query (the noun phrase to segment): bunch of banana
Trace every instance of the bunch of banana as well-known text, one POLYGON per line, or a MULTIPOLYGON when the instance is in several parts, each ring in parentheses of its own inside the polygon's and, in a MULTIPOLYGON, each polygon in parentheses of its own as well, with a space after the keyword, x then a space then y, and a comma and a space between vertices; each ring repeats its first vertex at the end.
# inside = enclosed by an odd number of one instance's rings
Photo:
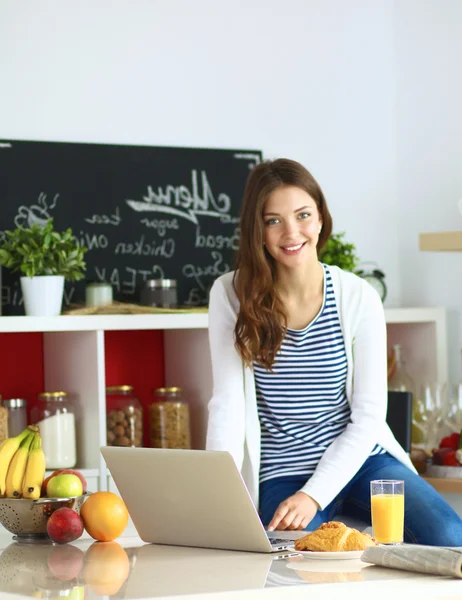
POLYGON ((6 440, 0 445, 0 497, 4 497, 6 492, 6 480, 10 465, 15 454, 18 450, 22 442, 26 440, 31 434, 36 432, 30 426, 17 436, 6 440))
POLYGON ((17 498, 21 497, 40 498, 40 489, 45 473, 45 459, 41 445, 41 440, 38 428, 31 424, 18 436, 5 440, 0 447, 0 497, 17 498))
POLYGON ((45 455, 42 446, 41 435, 37 432, 34 436, 30 449, 23 481, 22 494, 23 498, 38 499, 41 494, 41 487, 44 480, 46 465, 45 455))

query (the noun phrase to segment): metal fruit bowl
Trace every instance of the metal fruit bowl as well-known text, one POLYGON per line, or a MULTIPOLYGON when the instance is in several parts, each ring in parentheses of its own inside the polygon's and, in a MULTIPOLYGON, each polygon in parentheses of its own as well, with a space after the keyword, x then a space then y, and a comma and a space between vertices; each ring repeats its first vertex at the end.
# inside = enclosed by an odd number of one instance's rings
POLYGON ((63 507, 67 507, 79 513, 83 503, 90 494, 87 493, 81 496, 61 498, 41 498, 34 500, 28 499, 0 498, 0 524, 4 526, 7 530, 15 535, 15 539, 26 541, 31 541, 37 539, 47 539, 47 521, 51 514, 56 510, 63 507))

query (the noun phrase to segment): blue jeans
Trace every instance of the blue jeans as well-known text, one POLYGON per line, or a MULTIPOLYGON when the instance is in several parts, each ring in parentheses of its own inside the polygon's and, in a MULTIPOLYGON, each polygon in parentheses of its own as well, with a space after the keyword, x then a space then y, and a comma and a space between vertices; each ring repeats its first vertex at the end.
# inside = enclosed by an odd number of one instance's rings
MULTIPOLYGON (((387 453, 379 455, 370 456, 353 478, 324 510, 318 511, 306 529, 312 531, 324 523, 335 519, 337 515, 342 514, 359 519, 371 525, 370 481, 376 479, 390 479, 405 480, 405 509, 404 542, 438 546, 462 546, 462 521, 458 515, 430 484, 387 453)), ((285 476, 260 483, 260 514, 263 524, 267 527, 279 504, 300 489, 306 482, 306 478, 297 476, 285 476)))

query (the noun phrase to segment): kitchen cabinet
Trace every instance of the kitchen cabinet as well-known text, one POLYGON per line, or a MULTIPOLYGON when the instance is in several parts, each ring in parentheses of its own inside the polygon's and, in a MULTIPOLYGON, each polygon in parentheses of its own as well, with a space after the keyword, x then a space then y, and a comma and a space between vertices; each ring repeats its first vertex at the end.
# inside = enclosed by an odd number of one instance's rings
MULTIPOLYGON (((143 378, 150 381, 150 386, 173 385, 182 387, 191 409, 192 444, 194 448, 204 448, 206 429, 207 404, 212 392, 212 374, 207 329, 209 316, 205 313, 178 314, 35 317, 0 317, 0 364, 6 365, 14 336, 18 353, 26 355, 30 348, 36 348, 21 369, 25 376, 33 372, 31 364, 35 357, 40 364, 34 364, 38 388, 35 393, 45 390, 67 390, 72 397, 80 413, 77 432, 78 467, 89 480, 89 489, 114 489, 99 448, 106 443, 106 409, 105 390, 107 373, 111 373, 110 385, 134 381, 114 381, 115 374, 124 372, 121 364, 125 355, 141 367, 136 374, 142 386, 143 378), (136 339, 146 337, 142 346, 136 346, 136 339), (112 360, 118 364, 106 364, 112 360), (20 334, 28 335, 21 339, 20 334)), ((407 361, 408 370, 416 378, 427 376, 433 380, 447 381, 448 364, 445 308, 393 308, 386 310, 389 350, 393 344, 400 343, 407 361)), ((14 372, 12 363, 10 368, 3 368, 0 380, 0 394, 7 398, 4 388, 12 390, 18 381, 19 371, 14 372)))

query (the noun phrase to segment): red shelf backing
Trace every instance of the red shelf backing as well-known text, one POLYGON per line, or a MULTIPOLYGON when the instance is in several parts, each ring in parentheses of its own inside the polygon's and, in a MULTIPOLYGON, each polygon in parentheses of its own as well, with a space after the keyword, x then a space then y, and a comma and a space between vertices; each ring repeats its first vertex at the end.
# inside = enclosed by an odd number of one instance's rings
MULTIPOLYGON (((164 385, 164 347, 163 332, 155 330, 145 331, 105 331, 105 355, 106 385, 117 385, 128 384, 134 386, 134 393, 140 400, 144 410, 144 445, 149 447, 148 422, 148 407, 153 398, 152 390, 164 385)), ((38 394, 44 390, 43 333, 0 333, 0 394, 2 398, 25 398, 28 402, 28 414, 35 404, 38 394)))
POLYGON ((140 401, 143 407, 144 417, 144 446, 149 447, 148 406, 153 400, 152 390, 165 384, 164 351, 163 331, 153 330, 151 331, 105 331, 106 381, 106 386, 125 385, 132 385, 134 389, 134 394, 140 401))

